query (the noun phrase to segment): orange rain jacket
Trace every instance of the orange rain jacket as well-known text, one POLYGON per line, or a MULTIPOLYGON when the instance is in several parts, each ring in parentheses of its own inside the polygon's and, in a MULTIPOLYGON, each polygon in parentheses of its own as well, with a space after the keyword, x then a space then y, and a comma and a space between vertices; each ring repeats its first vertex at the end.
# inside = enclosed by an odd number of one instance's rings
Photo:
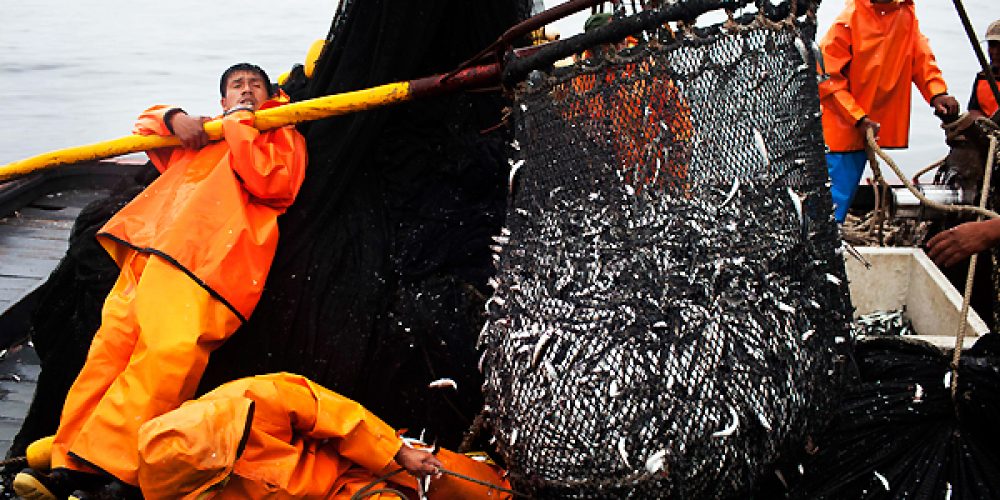
POLYGON ((878 143, 881 147, 898 148, 907 147, 910 117, 911 80, 929 103, 934 96, 947 92, 947 87, 925 36, 920 32, 912 0, 903 0, 886 4, 874 4, 869 0, 847 0, 846 6, 820 43, 825 65, 830 77, 818 87, 824 113, 822 119, 826 143, 832 152, 863 151, 865 147, 862 135, 854 126, 865 116, 881 124, 878 143))
MULTIPOLYGON (((376 479, 399 468, 392 459, 404 443, 392 428, 357 403, 297 375, 279 373, 246 378, 228 383, 201 397, 144 424, 139 435, 139 483, 145 498, 152 500, 164 498, 210 498, 229 499, 282 498, 347 498, 374 482, 373 489, 384 487, 376 479)), ((486 498, 502 500, 510 497, 494 489, 446 475, 431 480, 429 498, 450 499, 486 498)), ((507 489, 508 484, 497 467, 445 450, 439 450, 436 455, 446 468, 507 489)), ((404 472, 389 478, 396 484, 389 487, 415 492, 417 486, 414 478, 404 472)))
MULTIPOLYGON (((616 85, 615 78, 624 78, 637 73, 642 74, 649 69, 639 64, 626 65, 619 76, 612 70, 578 75, 565 85, 574 94, 557 93, 556 99, 571 98, 576 102, 564 112, 564 118, 571 123, 584 119, 601 133, 608 129, 613 131, 609 141, 627 183, 640 190, 645 186, 663 187, 674 182, 686 191, 691 152, 691 141, 694 131, 689 104, 678 86, 672 80, 661 78, 648 80, 638 79, 630 84, 616 85), (600 89, 602 80, 616 90, 609 97, 600 89)), ((603 143, 605 138, 595 137, 597 143, 603 143)))
MULTIPOLYGON (((304 179, 306 162, 306 142, 292 125, 260 133, 254 126, 252 112, 237 112, 223 118, 224 140, 212 143, 199 150, 178 147, 153 150, 147 154, 162 175, 107 222, 98 234, 104 245, 121 244, 141 252, 160 255, 182 270, 245 321, 258 301, 275 252, 278 239, 277 217, 292 203, 304 179)), ((142 135, 171 135, 162 118, 171 106, 151 107, 140 116, 133 132, 142 135)), ((261 109, 280 105, 271 99, 261 109)))
POLYGON ((973 95, 970 101, 969 110, 975 109, 981 112, 988 117, 992 117, 1000 108, 991 90, 988 79, 982 72, 977 75, 973 90, 973 95))

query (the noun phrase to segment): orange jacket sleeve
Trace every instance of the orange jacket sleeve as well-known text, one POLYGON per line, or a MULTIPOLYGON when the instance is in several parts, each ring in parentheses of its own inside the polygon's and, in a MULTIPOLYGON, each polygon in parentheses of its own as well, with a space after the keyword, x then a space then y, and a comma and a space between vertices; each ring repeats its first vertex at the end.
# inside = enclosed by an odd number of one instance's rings
MULTIPOLYGON (((173 109, 180 109, 174 106, 164 105, 156 105, 144 111, 138 118, 133 128, 132 133, 136 135, 152 135, 169 136, 173 135, 165 123, 165 115, 173 109)), ((181 148, 172 147, 170 148, 161 148, 147 151, 147 155, 153 163, 156 168, 162 173, 168 168, 171 163, 171 158, 174 153, 181 150, 181 148)))
POLYGON ((246 111, 241 111, 223 117, 223 128, 224 138, 230 147, 231 167, 241 180, 245 189, 261 203, 277 208, 287 207, 293 202, 305 174, 306 151, 304 138, 291 125, 262 133, 253 127, 253 113, 246 111))
POLYGON ((819 85, 820 98, 823 105, 851 122, 855 122, 865 116, 868 112, 859 105, 850 91, 848 76, 849 65, 852 59, 851 36, 850 27, 838 19, 823 38, 820 44, 826 68, 829 74, 829 79, 819 85))
POLYGON ((913 75, 912 80, 928 103, 935 96, 947 92, 947 86, 929 44, 928 40, 919 30, 918 22, 914 20, 913 28, 915 35, 913 67, 913 75))
POLYGON ((318 385, 302 377, 289 374, 277 374, 270 377, 279 378, 275 383, 281 395, 281 404, 287 408, 290 422, 295 434, 318 440, 327 440, 327 446, 334 446, 339 455, 378 475, 391 463, 402 444, 394 429, 356 402, 318 385))

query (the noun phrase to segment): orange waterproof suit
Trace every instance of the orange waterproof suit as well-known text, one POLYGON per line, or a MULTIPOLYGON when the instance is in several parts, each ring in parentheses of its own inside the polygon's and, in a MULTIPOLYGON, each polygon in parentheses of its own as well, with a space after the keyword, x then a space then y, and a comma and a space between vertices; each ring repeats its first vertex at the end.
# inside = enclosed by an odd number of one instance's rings
POLYGON ((860 119, 867 116, 881 125, 878 144, 887 148, 907 148, 910 117, 911 81, 915 84, 927 102, 936 96, 947 92, 947 87, 925 36, 920 32, 912 0, 903 0, 886 4, 874 4, 869 0, 847 0, 846 5, 820 43, 825 65, 831 78, 819 85, 825 140, 831 152, 864 151, 864 138, 855 126, 860 119))
MULTIPOLYGON (((129 484, 137 484, 138 456, 136 442, 139 426, 151 418, 171 410, 193 396, 211 352, 227 339, 256 305, 274 254, 278 236, 277 218, 293 200, 303 180, 306 160, 304 139, 292 126, 261 133, 252 127, 253 114, 244 110, 223 118, 224 140, 197 150, 171 148, 150 152, 150 157, 163 174, 107 223, 97 236, 122 270, 102 309, 102 321, 82 369, 67 396, 53 448, 52 466, 104 471, 129 484)), ((157 106, 142 114, 135 130, 139 133, 169 134, 162 118, 168 107, 157 106)))
POLYGON ((688 187, 688 172, 691 156, 691 142, 694 131, 689 104, 678 85, 666 78, 633 78, 633 75, 647 75, 649 62, 627 64, 619 70, 611 69, 601 72, 580 74, 566 84, 555 94, 557 99, 574 99, 574 104, 563 113, 564 119, 572 123, 583 121, 588 124, 588 131, 607 135, 593 138, 600 144, 610 143, 626 182, 638 191, 645 187, 662 188, 669 186, 686 191, 688 187), (624 85, 617 85, 616 78, 634 80, 624 85), (612 88, 614 92, 605 92, 604 84, 612 88))
POLYGON ((1000 108, 991 90, 988 79, 983 73, 979 73, 976 77, 971 98, 968 107, 969 110, 976 110, 981 112, 988 117, 992 117, 1000 108))
MULTIPOLYGON (((140 468, 139 481, 144 497, 150 500, 184 498, 252 499, 257 498, 348 498, 371 484, 370 491, 386 487, 378 478, 400 468, 392 460, 403 443, 392 428, 357 403, 297 375, 281 373, 247 378, 228 383, 194 401, 150 421, 141 427, 139 439, 140 468)), ((501 491, 451 476, 445 475, 431 480, 428 496, 441 499, 510 498, 501 491)), ((497 467, 445 450, 439 450, 437 456, 445 468, 505 488, 510 488, 497 467)), ((417 485, 412 475, 402 473, 391 476, 389 487, 409 493, 415 493, 417 485)), ((371 498, 399 498, 391 494, 371 498)))

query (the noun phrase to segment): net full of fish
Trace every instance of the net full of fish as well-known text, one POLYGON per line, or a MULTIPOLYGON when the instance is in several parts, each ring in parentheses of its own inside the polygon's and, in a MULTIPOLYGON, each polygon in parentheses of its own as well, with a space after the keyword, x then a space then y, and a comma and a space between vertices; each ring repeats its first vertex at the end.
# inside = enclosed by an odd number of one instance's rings
POLYGON ((480 335, 487 419, 515 486, 539 498, 719 498, 745 492, 762 469, 824 421, 837 385, 841 340, 848 336, 850 317, 839 238, 831 213, 818 111, 816 63, 808 49, 813 36, 799 24, 774 25, 750 21, 732 29, 713 28, 664 39, 559 70, 533 71, 516 90, 514 117, 519 158, 512 161, 511 200, 504 231, 496 237, 499 271, 486 307, 490 319, 480 335))

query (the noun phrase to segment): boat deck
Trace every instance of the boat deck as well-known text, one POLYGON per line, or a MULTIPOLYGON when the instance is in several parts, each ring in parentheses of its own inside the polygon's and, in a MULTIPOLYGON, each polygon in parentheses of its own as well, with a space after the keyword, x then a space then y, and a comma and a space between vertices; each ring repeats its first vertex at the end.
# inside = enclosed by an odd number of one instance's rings
POLYGON ((112 186, 124 176, 135 175, 140 164, 102 162, 66 167, 0 184, 0 457, 5 456, 22 423, 32 399, 40 370, 39 360, 28 338, 27 322, 35 308, 30 294, 46 279, 65 254, 74 221, 86 205, 93 201, 107 196, 112 186))

